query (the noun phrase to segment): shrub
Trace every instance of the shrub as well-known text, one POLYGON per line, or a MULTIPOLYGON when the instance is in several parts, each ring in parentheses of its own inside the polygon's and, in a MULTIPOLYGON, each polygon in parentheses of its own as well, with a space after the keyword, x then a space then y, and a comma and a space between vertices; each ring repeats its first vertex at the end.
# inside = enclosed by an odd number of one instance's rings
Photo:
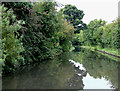
POLYGON ((4 6, 3 4, 0 8, 0 9, 2 12, 1 16, 2 18, 2 31, 0 31, 0 34, 2 34, 2 39, 0 39, 0 43, 2 43, 2 51, 1 49, 2 54, 2 58, 0 59, 2 62, 3 64, 4 62, 3 66, 3 70, 8 70, 10 71, 17 67, 22 63, 24 63, 24 59, 21 55, 21 54, 24 50, 23 45, 21 42, 22 36, 18 39, 19 33, 18 34, 17 30, 21 29, 21 25, 19 23, 23 22, 21 21, 16 20, 16 16, 13 14, 13 10, 11 9, 7 10, 9 9, 5 7, 4 6))

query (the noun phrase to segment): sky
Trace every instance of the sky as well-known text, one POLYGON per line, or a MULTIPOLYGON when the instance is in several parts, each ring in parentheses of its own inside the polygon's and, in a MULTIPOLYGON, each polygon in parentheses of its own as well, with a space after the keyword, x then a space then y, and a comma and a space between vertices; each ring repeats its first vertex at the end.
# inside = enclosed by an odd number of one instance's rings
POLYGON ((83 22, 87 24, 92 20, 97 19, 101 19, 107 21, 107 23, 111 23, 113 20, 117 19, 118 15, 118 3, 120 0, 54 0, 56 1, 63 4, 64 5, 68 4, 75 5, 79 10, 83 10, 85 15, 84 14, 83 21, 83 22))

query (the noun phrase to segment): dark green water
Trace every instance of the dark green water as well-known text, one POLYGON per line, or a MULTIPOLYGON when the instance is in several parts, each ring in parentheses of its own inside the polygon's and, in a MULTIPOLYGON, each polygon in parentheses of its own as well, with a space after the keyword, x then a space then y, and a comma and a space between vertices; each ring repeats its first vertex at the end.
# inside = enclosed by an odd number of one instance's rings
POLYGON ((38 65, 31 65, 24 67, 23 67, 18 71, 15 73, 8 76, 4 76, 2 79, 2 88, 5 89, 82 89, 118 89, 118 62, 101 55, 94 52, 88 51, 90 50, 85 50, 81 49, 79 52, 63 53, 62 55, 58 57, 54 60, 48 60, 38 65))

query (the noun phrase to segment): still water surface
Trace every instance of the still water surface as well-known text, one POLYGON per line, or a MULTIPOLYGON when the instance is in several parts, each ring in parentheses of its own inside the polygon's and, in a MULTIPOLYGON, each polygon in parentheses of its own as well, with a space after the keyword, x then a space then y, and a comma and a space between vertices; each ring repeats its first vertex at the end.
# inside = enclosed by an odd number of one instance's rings
POLYGON ((23 67, 13 74, 12 74, 8 76, 4 76, 2 79, 3 84, 2 82, 3 89, 82 89, 118 89, 118 62, 115 62, 117 61, 111 59, 104 56, 88 50, 86 50, 82 49, 77 52, 64 53, 55 59, 56 60, 45 61, 42 63, 38 65, 31 65, 23 67))

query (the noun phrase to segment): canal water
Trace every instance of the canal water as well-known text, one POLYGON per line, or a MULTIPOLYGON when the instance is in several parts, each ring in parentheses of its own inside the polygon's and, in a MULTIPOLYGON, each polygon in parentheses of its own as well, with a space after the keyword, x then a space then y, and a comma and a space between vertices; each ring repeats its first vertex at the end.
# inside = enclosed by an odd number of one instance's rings
POLYGON ((2 88, 5 89, 81 89, 79 90, 86 89, 118 89, 119 86, 118 81, 118 62, 117 62, 114 60, 100 54, 93 52, 89 50, 83 49, 81 49, 77 52, 73 52, 75 51, 68 53, 64 53, 58 57, 57 57, 53 60, 49 60, 43 61, 43 63, 38 64, 34 64, 27 66, 22 67, 16 72, 12 74, 7 75, 2 77, 2 88))

